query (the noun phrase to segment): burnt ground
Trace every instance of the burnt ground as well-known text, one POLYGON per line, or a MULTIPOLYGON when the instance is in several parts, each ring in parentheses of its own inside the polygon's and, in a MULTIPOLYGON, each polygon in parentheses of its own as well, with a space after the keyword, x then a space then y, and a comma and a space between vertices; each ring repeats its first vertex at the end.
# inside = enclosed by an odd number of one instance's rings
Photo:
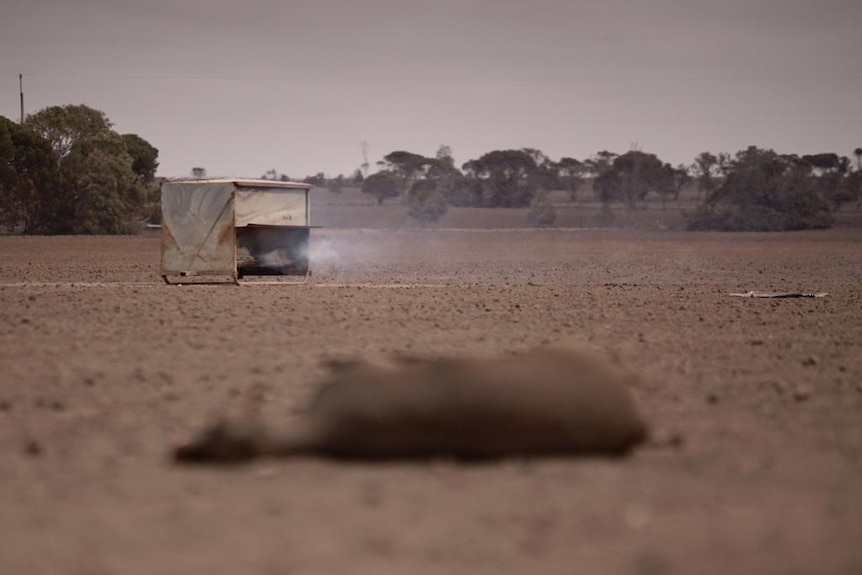
POLYGON ((167 286, 159 282, 159 237, 0 238, 0 572, 85 574, 262 573, 760 573, 861 573, 862 554, 862 229, 840 228, 826 231, 774 234, 718 234, 669 231, 571 230, 314 230, 311 281, 306 286, 167 286), (339 463, 320 459, 266 460, 231 469, 177 467, 169 461, 169 449, 222 411, 260 412, 267 418, 289 417, 304 405, 324 371, 319 362, 333 356, 409 351, 430 354, 513 351, 564 339, 612 350, 646 377, 636 392, 655 428, 681 434, 680 448, 643 449, 622 460, 564 459, 463 464, 445 460, 388 464, 339 463), (727 294, 751 290, 829 292, 823 299, 740 299, 727 294))

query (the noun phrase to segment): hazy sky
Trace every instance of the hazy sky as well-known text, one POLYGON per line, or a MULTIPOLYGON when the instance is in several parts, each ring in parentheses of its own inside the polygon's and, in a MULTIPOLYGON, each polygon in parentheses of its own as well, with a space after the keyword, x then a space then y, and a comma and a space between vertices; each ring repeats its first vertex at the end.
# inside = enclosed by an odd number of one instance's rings
POLYGON ((583 159, 602 149, 623 153, 634 145, 672 163, 689 163, 700 151, 733 152, 753 144, 785 153, 832 151, 847 155, 862 144, 862 0, 243 0, 0 0, 0 116, 19 119, 19 72, 24 74, 25 112, 32 113, 50 105, 83 104, 105 111, 120 133, 138 133, 160 150, 160 176, 185 176, 197 165, 212 175, 258 177, 270 168, 297 178, 318 172, 349 175, 363 162, 361 142, 367 142, 371 165, 395 149, 433 156, 441 143, 451 146, 457 165, 495 149, 536 147, 555 160, 565 155, 583 159))

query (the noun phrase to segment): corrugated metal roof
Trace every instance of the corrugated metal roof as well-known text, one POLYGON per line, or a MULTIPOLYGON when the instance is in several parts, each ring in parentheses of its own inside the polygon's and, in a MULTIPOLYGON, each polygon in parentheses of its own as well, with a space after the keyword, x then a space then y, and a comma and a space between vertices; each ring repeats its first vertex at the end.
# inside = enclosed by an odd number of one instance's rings
POLYGON ((293 189, 303 189, 307 190, 315 187, 311 184, 299 182, 289 182, 274 180, 252 179, 238 179, 228 178, 226 179, 192 179, 166 180, 165 183, 176 184, 193 184, 197 185, 204 184, 221 184, 230 183, 240 187, 263 187, 293 189))

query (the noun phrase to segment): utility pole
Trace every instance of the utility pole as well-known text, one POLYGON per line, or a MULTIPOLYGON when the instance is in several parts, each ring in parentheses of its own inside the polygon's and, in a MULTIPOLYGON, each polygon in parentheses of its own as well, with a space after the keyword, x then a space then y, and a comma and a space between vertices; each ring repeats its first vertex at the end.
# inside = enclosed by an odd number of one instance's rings
POLYGON ((20 122, 23 126, 24 120, 24 105, 23 82, 23 74, 19 74, 19 82, 20 104, 20 122))
POLYGON ((368 173, 369 166, 368 159, 368 153, 369 145, 366 141, 362 141, 360 145, 361 147, 363 159, 363 163, 361 164, 361 168, 363 172, 363 177, 367 177, 368 173))

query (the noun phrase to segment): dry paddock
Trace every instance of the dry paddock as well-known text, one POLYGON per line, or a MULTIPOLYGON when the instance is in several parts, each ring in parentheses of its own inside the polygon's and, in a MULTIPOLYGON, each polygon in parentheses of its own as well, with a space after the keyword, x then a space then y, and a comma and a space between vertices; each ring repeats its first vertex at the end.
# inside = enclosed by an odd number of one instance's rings
POLYGON ((716 234, 654 231, 520 230, 314 231, 312 251, 313 281, 301 286, 167 286, 159 281, 159 237, 0 238, 0 573, 131 574, 432 573, 861 573, 862 558, 862 229, 776 234, 716 234), (259 462, 232 469, 174 467, 168 449, 220 411, 257 411, 270 418, 297 411, 309 397, 328 357, 407 350, 426 354, 507 352, 559 340, 575 340, 616 353, 646 377, 636 392, 655 427, 683 437, 679 448, 643 449, 622 460, 582 459, 519 460, 467 465, 446 461, 381 464, 343 463, 310 458, 259 462), (741 299, 727 294, 752 290, 829 292, 820 299, 741 299))

